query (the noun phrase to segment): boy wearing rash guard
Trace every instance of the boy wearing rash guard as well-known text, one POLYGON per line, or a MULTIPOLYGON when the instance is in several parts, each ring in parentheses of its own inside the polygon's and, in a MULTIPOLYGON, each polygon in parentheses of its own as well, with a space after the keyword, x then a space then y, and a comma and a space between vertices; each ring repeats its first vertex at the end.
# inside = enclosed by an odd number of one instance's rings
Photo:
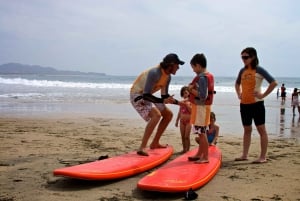
POLYGON ((194 126, 192 126, 193 133, 198 135, 199 143, 198 150, 194 156, 187 157, 191 161, 196 161, 195 163, 209 163, 208 154, 208 142, 206 133, 208 126, 210 123, 210 119, 211 105, 213 101, 214 85, 214 78, 212 74, 207 71, 207 61, 205 56, 202 52, 201 54, 197 54, 193 56, 190 63, 194 72, 198 75, 193 79, 192 83, 188 86, 190 94, 190 100, 192 104, 192 108, 191 119, 190 123, 194 126))
POLYGON ((171 75, 175 75, 180 65, 184 65, 184 62, 180 60, 176 54, 172 53, 165 56, 162 62, 156 67, 151 68, 146 70, 139 75, 134 82, 131 88, 130 93, 130 99, 131 103, 136 110, 145 121, 148 122, 145 129, 141 144, 137 152, 138 155, 148 156, 148 154, 145 150, 149 139, 154 129, 158 125, 155 137, 150 145, 150 149, 161 148, 165 148, 167 145, 161 145, 159 142, 161 136, 170 122, 173 115, 170 109, 166 107, 166 104, 181 104, 178 101, 168 94, 169 85, 171 80, 171 75), (153 94, 159 91, 160 90, 161 94, 161 98, 154 96, 153 94))
POLYGON ((251 143, 252 121, 253 119, 256 126, 258 132, 260 136, 260 140, 261 152, 259 158, 252 163, 264 163, 267 161, 266 157, 268 141, 268 137, 267 132, 265 126, 265 108, 263 98, 270 94, 277 85, 276 80, 263 68, 259 66, 259 62, 256 51, 253 47, 249 47, 242 50, 241 54, 241 58, 245 66, 239 71, 235 84, 235 88, 237 95, 240 100, 240 112, 242 123, 244 128, 243 147, 243 152, 240 157, 235 159, 235 161, 242 161, 247 160, 249 148, 251 143), (264 78, 269 84, 265 91, 262 93, 261 86, 264 78))

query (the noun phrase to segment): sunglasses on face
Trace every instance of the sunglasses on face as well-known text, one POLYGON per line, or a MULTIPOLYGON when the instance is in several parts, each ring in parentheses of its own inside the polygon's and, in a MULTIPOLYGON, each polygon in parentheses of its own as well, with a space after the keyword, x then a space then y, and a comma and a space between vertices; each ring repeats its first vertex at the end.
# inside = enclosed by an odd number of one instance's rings
POLYGON ((246 60, 252 57, 249 56, 242 56, 240 57, 244 60, 246 60))

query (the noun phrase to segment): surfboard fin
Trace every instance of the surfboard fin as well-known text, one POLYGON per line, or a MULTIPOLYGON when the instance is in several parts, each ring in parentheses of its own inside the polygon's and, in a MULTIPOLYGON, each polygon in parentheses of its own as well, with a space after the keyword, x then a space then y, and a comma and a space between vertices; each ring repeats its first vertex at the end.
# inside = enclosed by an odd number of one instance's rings
POLYGON ((189 191, 186 192, 184 198, 185 196, 185 200, 194 200, 198 198, 198 194, 194 191, 192 190, 194 189, 190 188, 189 191))

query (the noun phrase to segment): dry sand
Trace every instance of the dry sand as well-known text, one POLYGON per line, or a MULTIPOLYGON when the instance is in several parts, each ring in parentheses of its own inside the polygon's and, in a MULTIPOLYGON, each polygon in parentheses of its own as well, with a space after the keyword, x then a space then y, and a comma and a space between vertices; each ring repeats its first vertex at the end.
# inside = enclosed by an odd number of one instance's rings
MULTIPOLYGON (((61 117, 57 118, 17 117, 0 118, 0 201, 13 201, 17 200, 32 201, 38 200, 49 201, 59 200, 70 201, 80 201, 85 200, 89 201, 148 200, 183 200, 183 193, 175 194, 142 191, 136 188, 137 181, 152 170, 132 177, 114 181, 83 181, 53 176, 52 171, 57 168, 95 160, 102 155, 113 156, 134 150, 139 146, 145 123, 139 119, 123 119, 99 117, 61 117)), ((199 196, 198 200, 211 200, 215 201, 222 200, 249 200, 253 201, 266 200, 300 200, 300 157, 299 138, 286 138, 270 137, 268 153, 268 162, 264 164, 251 164, 251 160, 257 159, 259 152, 259 136, 254 133, 250 151, 249 161, 239 162, 233 162, 234 158, 240 155, 242 144, 242 134, 230 135, 222 132, 218 145, 223 152, 223 164, 216 176, 207 184, 196 191, 199 196)), ((179 155, 181 148, 181 143, 179 131, 171 127, 163 134, 162 143, 172 144, 176 150, 171 159, 179 155)), ((298 126, 294 132, 299 136, 300 130, 298 126)), ((196 147, 196 143, 192 141, 192 147, 196 147)))

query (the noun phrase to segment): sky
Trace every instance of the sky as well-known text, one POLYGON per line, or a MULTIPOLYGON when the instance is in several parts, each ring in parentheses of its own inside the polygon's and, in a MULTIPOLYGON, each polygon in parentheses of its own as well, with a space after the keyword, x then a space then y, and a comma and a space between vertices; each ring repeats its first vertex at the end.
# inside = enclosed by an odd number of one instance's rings
POLYGON ((75 0, 0 0, 0 64, 14 62, 23 64, 53 67, 59 70, 70 70, 105 73, 109 75, 137 75, 144 70, 160 63, 165 55, 169 53, 175 53, 186 63, 178 70, 177 75, 186 76, 194 76, 190 63, 192 56, 197 53, 205 53, 208 63, 207 70, 218 76, 237 76, 238 70, 244 66, 239 55, 245 47, 252 47, 256 48, 261 66, 265 68, 273 77, 300 77, 299 57, 300 49, 300 1, 296 0, 75 0))

